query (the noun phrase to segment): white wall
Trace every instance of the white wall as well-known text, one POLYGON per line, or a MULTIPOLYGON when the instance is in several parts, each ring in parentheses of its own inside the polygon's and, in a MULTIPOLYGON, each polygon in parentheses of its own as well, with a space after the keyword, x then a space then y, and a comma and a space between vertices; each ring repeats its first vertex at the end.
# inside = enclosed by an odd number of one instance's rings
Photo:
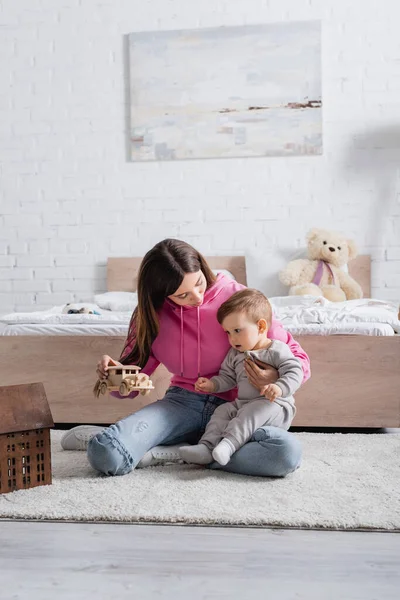
POLYGON ((105 264, 107 256, 140 255, 166 236, 184 238, 206 254, 247 253, 251 284, 271 295, 284 292, 275 274, 303 243, 306 231, 313 225, 343 230, 357 240, 361 251, 373 254, 373 295, 400 300, 400 49, 398 27, 400 12, 398 0, 201 0, 2 0, 0 7, 0 178, 0 312, 38 308, 69 301, 90 299, 94 291, 105 290, 105 264), (129 163, 126 156, 127 89, 124 35, 132 31, 174 29, 258 23, 319 18, 323 21, 323 57, 324 155, 320 157, 180 161, 173 163, 129 163))

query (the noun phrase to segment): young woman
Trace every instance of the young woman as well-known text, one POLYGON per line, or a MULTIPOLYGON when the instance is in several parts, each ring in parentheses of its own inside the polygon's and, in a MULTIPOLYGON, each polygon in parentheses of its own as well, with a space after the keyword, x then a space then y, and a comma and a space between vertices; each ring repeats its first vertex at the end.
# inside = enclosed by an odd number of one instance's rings
MULTIPOLYGON (((195 383, 200 376, 210 378, 217 374, 229 348, 229 340, 215 317, 218 309, 231 295, 246 287, 220 274, 216 278, 203 256, 191 246, 183 241, 166 239, 153 247, 144 257, 138 275, 138 305, 132 316, 126 342, 120 360, 121 364, 137 364, 149 377, 161 362, 173 374, 171 385, 163 398, 103 430, 96 428, 85 433, 88 444, 88 459, 96 470, 109 475, 124 475, 137 466, 147 466, 141 459, 148 451, 161 444, 167 446, 198 442, 214 410, 224 402, 236 400, 236 390, 218 394, 209 394, 195 391, 195 383)), ((251 440, 236 452, 225 467, 213 462, 209 467, 243 474, 261 476, 284 476, 297 468, 301 460, 301 448, 297 439, 285 430, 266 424, 255 432, 251 440)), ((309 357, 274 318, 268 333, 269 338, 283 341, 301 361, 305 380, 310 376, 309 357)), ((277 371, 272 367, 264 365, 258 366, 250 360, 246 365, 246 372, 251 383, 259 389, 277 380, 277 371)), ((108 366, 117 362, 104 355, 97 365, 98 377, 107 377, 108 366)), ((74 445, 74 430, 70 430, 62 443, 65 449, 77 449, 79 444, 74 445)))

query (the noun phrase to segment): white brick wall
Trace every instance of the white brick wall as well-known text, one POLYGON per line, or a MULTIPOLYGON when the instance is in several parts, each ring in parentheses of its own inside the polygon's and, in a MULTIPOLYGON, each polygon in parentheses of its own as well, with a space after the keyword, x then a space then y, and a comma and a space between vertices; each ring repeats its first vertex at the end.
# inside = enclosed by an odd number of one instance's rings
POLYGON ((0 312, 32 309, 75 300, 90 300, 94 292, 105 290, 105 263, 108 255, 141 255, 154 243, 167 236, 181 237, 207 253, 246 253, 251 284, 271 295, 284 292, 275 273, 302 247, 306 231, 313 226, 340 228, 356 239, 361 251, 373 255, 373 296, 400 300, 400 122, 400 50, 398 30, 400 7, 398 0, 204 0, 200 3, 186 0, 1 0, 0 5, 1 54, 0 61, 0 312), (321 19, 323 23, 323 53, 324 155, 316 157, 188 161, 172 163, 128 163, 126 155, 126 79, 123 36, 131 31, 191 28, 298 19, 321 19))

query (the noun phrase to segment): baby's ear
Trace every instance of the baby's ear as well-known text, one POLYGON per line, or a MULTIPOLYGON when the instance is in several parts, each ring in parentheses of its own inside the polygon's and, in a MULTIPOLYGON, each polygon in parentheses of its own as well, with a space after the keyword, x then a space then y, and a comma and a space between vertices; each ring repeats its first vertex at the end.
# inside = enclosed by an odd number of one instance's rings
POLYGON ((349 255, 349 260, 350 260, 354 259, 357 255, 358 254, 357 247, 354 241, 352 240, 347 240, 348 249, 349 255))
POLYGON ((319 236, 321 233, 321 229, 315 228, 313 228, 308 232, 306 236, 306 240, 308 243, 319 237, 319 236))
POLYGON ((258 328, 261 334, 267 331, 268 327, 266 319, 263 319, 263 318, 258 321, 258 328))

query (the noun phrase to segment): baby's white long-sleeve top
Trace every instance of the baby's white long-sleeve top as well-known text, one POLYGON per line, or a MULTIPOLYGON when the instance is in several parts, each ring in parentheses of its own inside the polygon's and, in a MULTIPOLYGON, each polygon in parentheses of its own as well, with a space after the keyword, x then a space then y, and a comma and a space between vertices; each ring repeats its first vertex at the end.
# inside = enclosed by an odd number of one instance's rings
MULTIPOLYGON (((252 357, 272 366, 278 370, 279 378, 275 383, 282 389, 282 396, 274 401, 279 404, 283 404, 289 401, 290 405, 295 401, 291 398, 301 385, 304 375, 301 363, 299 359, 295 357, 287 345, 282 342, 274 339, 267 349, 254 350, 250 352, 252 357)), ((238 386, 238 398, 242 401, 249 401, 260 397, 260 392, 248 380, 244 365, 245 358, 245 354, 231 347, 222 364, 218 375, 211 378, 215 388, 214 392, 223 392, 238 386)))

